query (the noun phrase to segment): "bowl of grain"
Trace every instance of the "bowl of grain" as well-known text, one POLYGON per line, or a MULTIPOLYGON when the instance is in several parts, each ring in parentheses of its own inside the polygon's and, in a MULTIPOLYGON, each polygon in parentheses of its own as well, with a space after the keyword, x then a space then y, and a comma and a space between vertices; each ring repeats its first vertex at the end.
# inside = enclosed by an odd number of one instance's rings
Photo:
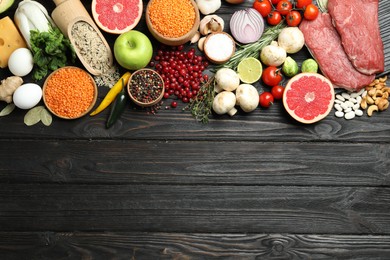
POLYGON ((188 42, 195 34, 198 30, 200 19, 199 10, 194 0, 150 0, 146 9, 146 21, 148 29, 155 39, 164 44, 172 46, 177 46, 188 42))
POLYGON ((43 100, 45 105, 50 112, 58 117, 65 119, 74 119, 79 118, 87 114, 92 109, 96 102, 97 98, 98 90, 95 82, 91 75, 84 70, 80 68, 72 66, 65 66, 67 67, 60 68, 51 73, 44 82, 43 89, 43 100))
POLYGON ((128 82, 127 86, 127 90, 130 97, 133 102, 139 106, 144 107, 149 107, 155 105, 160 102, 163 97, 164 93, 164 82, 162 78, 159 73, 152 69, 148 69, 144 68, 136 71, 132 74, 128 82))

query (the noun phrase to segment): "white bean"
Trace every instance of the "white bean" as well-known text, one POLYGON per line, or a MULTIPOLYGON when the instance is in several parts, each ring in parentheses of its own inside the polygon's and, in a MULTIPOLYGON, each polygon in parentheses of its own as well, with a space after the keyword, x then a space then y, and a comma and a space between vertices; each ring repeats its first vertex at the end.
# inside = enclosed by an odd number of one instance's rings
POLYGON ((359 109, 354 111, 356 116, 360 116, 359 117, 363 115, 363 111, 359 109))
POLYGON ((346 107, 353 107, 354 103, 348 100, 346 102, 345 100, 345 104, 348 106, 346 107))
POLYGON ((342 111, 343 109, 340 104, 336 103, 334 106, 334 108, 338 111, 342 111))
POLYGON ((340 104, 344 102, 338 99, 335 99, 335 103, 340 104))
POLYGON ((350 94, 350 97, 352 98, 356 98, 360 95, 356 92, 354 92, 350 94))
POLYGON ((340 104, 340 105, 343 109, 344 110, 348 108, 348 105, 344 102, 340 104))
POLYGON ((356 99, 357 103, 360 104, 362 99, 362 97, 361 96, 357 96, 356 99))
POLYGON ((347 100, 350 99, 350 95, 346 92, 342 92, 344 93, 341 93, 342 97, 347 100))
POLYGON ((354 98, 350 98, 349 101, 356 104, 357 102, 358 101, 354 98))
POLYGON ((355 116, 355 112, 353 111, 349 111, 351 112, 345 113, 344 118, 348 120, 353 119, 355 116))
POLYGON ((349 107, 343 110, 345 111, 342 112, 347 113, 348 113, 353 110, 351 109, 353 108, 349 107))
POLYGON ((365 92, 365 88, 363 88, 357 92, 358 96, 360 96, 365 92))
POLYGON ((344 117, 344 112, 340 111, 336 111, 335 114, 336 117, 340 118, 344 117))
POLYGON ((336 95, 336 99, 337 99, 341 101, 345 101, 345 99, 342 95, 338 94, 336 95))
POLYGON ((353 104, 355 105, 351 108, 356 111, 357 110, 360 108, 360 103, 356 103, 357 104, 353 104))

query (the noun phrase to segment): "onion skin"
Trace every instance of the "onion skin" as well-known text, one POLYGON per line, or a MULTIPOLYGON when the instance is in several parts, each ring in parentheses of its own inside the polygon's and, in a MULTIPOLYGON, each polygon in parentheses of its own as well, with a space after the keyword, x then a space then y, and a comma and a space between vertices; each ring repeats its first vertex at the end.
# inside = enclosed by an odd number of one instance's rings
POLYGON ((259 12, 252 8, 247 8, 245 9, 234 12, 230 20, 230 29, 233 36, 237 41, 243 44, 253 43, 259 40, 264 31, 264 19, 259 12))
POLYGON ((240 4, 244 2, 246 0, 224 0, 228 3, 233 4, 240 4))

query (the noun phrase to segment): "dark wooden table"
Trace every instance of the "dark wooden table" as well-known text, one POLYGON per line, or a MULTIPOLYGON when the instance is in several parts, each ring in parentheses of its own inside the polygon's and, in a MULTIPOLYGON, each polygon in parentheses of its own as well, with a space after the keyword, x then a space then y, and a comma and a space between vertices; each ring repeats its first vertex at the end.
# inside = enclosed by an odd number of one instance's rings
MULTIPOLYGON (((129 105, 119 122, 107 131, 104 126, 108 110, 97 116, 68 121, 55 118, 50 128, 40 124, 29 127, 22 122, 26 111, 16 110, 11 115, 0 118, 0 259, 265 259, 390 259, 390 115, 388 111, 376 114, 370 118, 365 115, 350 121, 335 118, 332 113, 319 123, 311 125, 299 124, 289 117, 279 101, 269 109, 259 109, 249 114, 240 113, 232 118, 225 116, 213 116, 207 125, 197 123, 188 111, 182 111, 184 104, 179 102, 179 108, 159 111, 156 115, 148 114, 129 105)), ((218 12, 227 22, 233 10, 251 5, 251 0, 244 5, 232 7, 224 3, 218 12)), ((149 35, 143 18, 136 28, 145 32, 149 35)), ((52 1, 41 1, 51 12, 54 7, 52 1)), ((295 57, 300 61, 309 56, 306 50, 295 57)), ((99 101, 108 90, 99 88, 99 101)), ((104 34, 112 45, 116 36, 104 34)), ((10 73, 6 70, 1 70, 1 79, 10 73)), ((91 1, 82 1, 89 11, 91 1)), ((12 15, 17 4, 6 14, 12 15)))

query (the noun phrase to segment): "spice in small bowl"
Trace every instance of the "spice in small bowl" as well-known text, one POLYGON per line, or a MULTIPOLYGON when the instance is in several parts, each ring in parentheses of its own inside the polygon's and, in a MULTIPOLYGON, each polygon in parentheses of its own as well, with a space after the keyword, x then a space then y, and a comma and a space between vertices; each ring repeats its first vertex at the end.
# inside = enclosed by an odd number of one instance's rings
POLYGON ((131 99, 134 103, 140 106, 145 107, 149 107, 154 105, 161 101, 164 94, 164 83, 162 78, 159 73, 154 70, 150 69, 141 69, 134 72, 131 76, 128 83, 128 92, 131 99))
POLYGON ((81 68, 71 66, 67 66, 56 70, 50 74, 44 82, 43 91, 43 100, 49 111, 58 117, 65 119, 74 119, 79 118, 87 114, 93 107, 97 99, 97 92, 98 92, 96 84, 91 75, 81 68))
POLYGON ((198 30, 200 21, 200 16, 198 7, 194 0, 150 0, 147 6, 145 15, 146 17, 146 24, 151 34, 161 43, 172 46, 177 46, 188 42, 195 34, 198 30))

